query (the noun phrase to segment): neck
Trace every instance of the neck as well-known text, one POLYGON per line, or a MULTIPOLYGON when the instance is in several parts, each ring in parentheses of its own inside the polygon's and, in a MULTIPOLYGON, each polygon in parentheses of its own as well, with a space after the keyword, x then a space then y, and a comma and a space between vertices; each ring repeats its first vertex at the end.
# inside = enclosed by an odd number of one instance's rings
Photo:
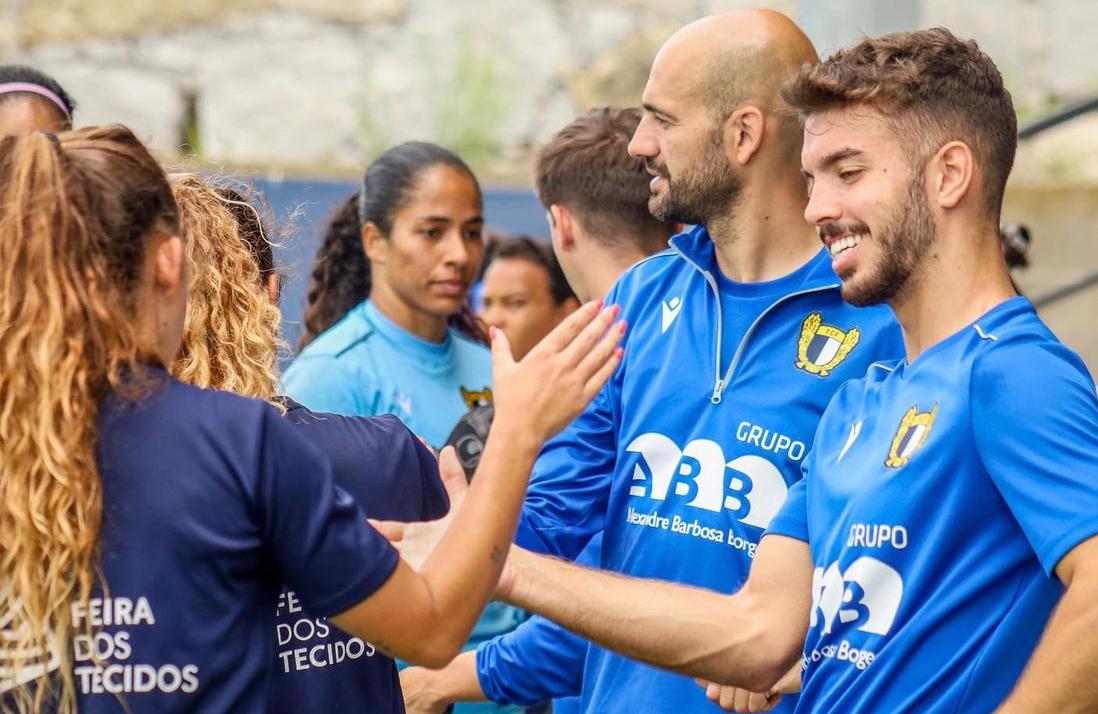
POLYGON ((745 186, 741 195, 725 214, 709 222, 706 227, 714 243, 718 267, 725 276, 738 282, 760 282, 777 279, 792 272, 806 263, 822 249, 814 228, 804 221, 806 199, 803 179, 798 174, 795 181, 788 176, 768 180, 765 186, 745 186))
POLYGON ((964 229, 962 235, 940 238, 916 274, 912 275, 902 293, 890 302, 903 331, 908 363, 912 362, 928 349, 963 329, 994 307, 1016 294, 1003 257, 997 228, 964 229))
POLYGON ((587 260, 587 267, 584 277, 586 288, 584 295, 576 295, 584 302, 605 297, 624 272, 649 255, 642 251, 620 246, 632 246, 628 238, 623 238, 609 243, 613 248, 595 248, 596 253, 587 260))
POLYGON ((414 307, 400 297, 386 284, 380 282, 374 284, 370 293, 370 300, 380 313, 397 325, 414 335, 427 341, 439 343, 445 339, 447 328, 447 318, 424 312, 414 307))

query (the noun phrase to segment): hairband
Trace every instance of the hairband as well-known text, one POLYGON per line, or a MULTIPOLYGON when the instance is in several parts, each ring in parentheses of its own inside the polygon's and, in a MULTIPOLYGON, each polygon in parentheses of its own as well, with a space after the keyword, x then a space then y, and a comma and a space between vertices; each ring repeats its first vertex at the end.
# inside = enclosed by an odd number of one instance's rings
POLYGON ((0 84, 0 95, 18 92, 26 92, 36 94, 50 100, 54 104, 58 107, 67 121, 71 122, 71 116, 65 103, 60 96, 48 89, 37 84, 25 82, 11 82, 0 84))

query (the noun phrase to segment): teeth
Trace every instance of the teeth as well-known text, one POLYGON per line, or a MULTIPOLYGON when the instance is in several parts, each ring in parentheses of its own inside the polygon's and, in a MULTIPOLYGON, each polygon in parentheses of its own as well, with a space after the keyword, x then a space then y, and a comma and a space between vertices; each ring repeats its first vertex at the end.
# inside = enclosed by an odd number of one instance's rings
POLYGON ((845 236, 832 242, 829 247, 830 255, 836 257, 845 251, 858 245, 867 237, 863 234, 845 236))

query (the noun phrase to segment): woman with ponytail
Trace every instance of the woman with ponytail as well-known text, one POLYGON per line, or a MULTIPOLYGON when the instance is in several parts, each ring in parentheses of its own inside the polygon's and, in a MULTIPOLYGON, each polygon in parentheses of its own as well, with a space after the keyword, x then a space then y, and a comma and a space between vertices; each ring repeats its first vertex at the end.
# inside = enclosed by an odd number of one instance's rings
POLYGON ((415 432, 440 447, 456 422, 471 406, 491 400, 489 359, 474 320, 467 313, 466 294, 476 275, 483 253, 483 203, 479 184, 469 167, 453 152, 431 143, 411 142, 393 147, 377 158, 366 171, 358 198, 358 223, 354 223, 349 202, 336 214, 317 254, 305 318, 308 339, 318 331, 284 375, 287 393, 310 408, 336 413, 364 415, 395 413, 415 432))
POLYGON ((498 406, 510 419, 497 427, 451 533, 417 573, 369 525, 352 499, 334 486, 327 461, 267 403, 183 384, 167 374, 180 346, 188 295, 188 274, 178 209, 165 176, 131 131, 109 126, 55 136, 38 133, 0 140, 0 416, 0 708, 20 712, 266 712, 275 600, 283 583, 295 591, 294 604, 393 655, 437 667, 455 655, 495 586, 537 450, 591 399, 618 363, 621 328, 609 328, 615 311, 588 306, 520 363, 513 362, 502 334, 492 343, 498 406))
MULTIPOLYGON (((492 403, 491 374, 488 352, 472 335, 476 324, 467 308, 467 293, 478 272, 483 253, 483 202, 479 184, 469 167, 453 152, 430 143, 412 142, 390 148, 368 167, 358 197, 359 230, 354 230, 347 204, 338 212, 317 254, 305 320, 308 330, 326 329, 307 345, 284 375, 287 394, 311 408, 328 412, 359 415, 394 414, 436 448, 443 446, 459 421, 471 408, 492 403)), ((502 603, 491 603, 475 629, 470 647, 516 628, 527 617, 523 611, 502 603)), ((492 704, 460 705, 459 714, 521 711, 492 704)))

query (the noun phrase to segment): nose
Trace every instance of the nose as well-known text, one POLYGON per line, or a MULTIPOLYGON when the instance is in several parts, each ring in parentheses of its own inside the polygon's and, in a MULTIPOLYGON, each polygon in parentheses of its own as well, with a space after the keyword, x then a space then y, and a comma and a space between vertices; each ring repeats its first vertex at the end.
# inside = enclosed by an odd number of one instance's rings
POLYGON ((505 311, 494 301, 484 305, 479 315, 480 318, 487 326, 502 329, 506 329, 506 324, 505 311))
POLYGON ((807 222, 818 226, 828 222, 838 221, 841 215, 841 211, 837 197, 834 192, 828 190, 825 183, 817 181, 810 191, 804 215, 807 222))
POLYGON ((465 241, 461 229, 448 231, 442 245, 444 253, 444 263, 460 268, 466 267, 472 259, 470 248, 465 241))
POLYGON ((652 128, 653 119, 646 113, 642 117, 628 145, 627 150, 630 156, 637 158, 655 157, 659 152, 658 141, 652 128))

